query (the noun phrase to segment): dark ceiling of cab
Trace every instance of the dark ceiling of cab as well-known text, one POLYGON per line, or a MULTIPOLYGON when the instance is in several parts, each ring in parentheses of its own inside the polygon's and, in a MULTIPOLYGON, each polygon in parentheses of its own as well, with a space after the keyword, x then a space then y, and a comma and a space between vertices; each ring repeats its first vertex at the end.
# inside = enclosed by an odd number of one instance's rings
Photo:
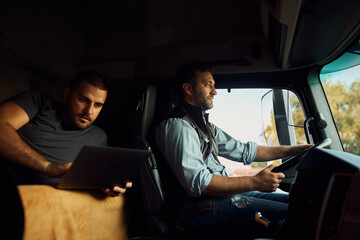
MULTIPOLYGON (((175 45, 213 41, 241 36, 262 36, 263 32, 260 10, 260 1, 256 0, 109 0, 98 1, 90 0, 36 1, 15 0, 0 2, 0 53, 14 56, 25 62, 67 78, 71 76, 75 70, 71 67, 81 64, 89 64, 134 61, 138 61, 150 51, 158 48, 175 45)), ((318 0, 302 1, 309 6, 302 11, 302 18, 298 25, 299 29, 296 35, 301 41, 295 42, 292 48, 292 66, 300 66, 318 61, 329 54, 338 43, 339 37, 353 15, 353 10, 360 7, 357 0, 344 0, 345 4, 339 4, 339 1, 318 0)), ((268 2, 277 2, 273 0, 268 2)))
POLYGON ((85 22, 88 47, 91 51, 89 56, 90 58, 109 57, 132 57, 154 47, 185 43, 222 39, 239 35, 258 35, 262 34, 259 9, 259 2, 254 0, 230 0, 214 1, 204 0, 190 1, 182 0, 178 1, 154 0, 127 0, 123 1, 108 1, 108 5, 101 1, 90 3, 85 2, 82 6, 85 22))

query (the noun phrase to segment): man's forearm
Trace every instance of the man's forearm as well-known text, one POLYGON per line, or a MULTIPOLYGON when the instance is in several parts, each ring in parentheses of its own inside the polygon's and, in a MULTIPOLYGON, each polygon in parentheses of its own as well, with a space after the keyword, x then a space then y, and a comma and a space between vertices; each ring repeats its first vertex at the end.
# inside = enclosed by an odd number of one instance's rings
POLYGON ((31 169, 45 173, 48 166, 51 163, 41 155, 34 150, 23 141, 16 131, 10 124, 6 123, 0 123, 0 133, 1 131, 0 140, 0 153, 2 158, 9 161, 16 163, 31 169))
POLYGON ((207 196, 223 196, 232 195, 249 191, 255 190, 254 183, 254 179, 253 181, 252 177, 247 176, 241 177, 227 177, 223 176, 213 175, 209 185, 203 190, 202 195, 207 196))
POLYGON ((305 150, 311 146, 313 146, 309 144, 304 144, 306 145, 290 146, 258 146, 258 148, 255 159, 254 161, 261 162, 279 159, 293 156, 305 150))
POLYGON ((254 176, 232 177, 213 175, 211 180, 208 186, 202 191, 202 195, 207 196, 225 196, 237 194, 246 192, 251 191, 255 191, 270 192, 275 191, 285 176, 283 173, 273 173, 272 169, 276 166, 270 165, 259 172, 254 176))

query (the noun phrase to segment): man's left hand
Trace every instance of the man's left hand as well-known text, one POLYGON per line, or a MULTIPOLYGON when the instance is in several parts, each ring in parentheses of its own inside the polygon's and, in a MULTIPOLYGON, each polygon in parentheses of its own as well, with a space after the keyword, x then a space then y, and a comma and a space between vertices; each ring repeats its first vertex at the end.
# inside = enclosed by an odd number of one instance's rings
POLYGON ((112 197, 116 197, 120 195, 125 193, 127 189, 127 188, 131 188, 132 186, 132 182, 126 182, 124 186, 125 187, 115 186, 111 189, 110 188, 102 189, 104 193, 105 193, 109 196, 112 197))

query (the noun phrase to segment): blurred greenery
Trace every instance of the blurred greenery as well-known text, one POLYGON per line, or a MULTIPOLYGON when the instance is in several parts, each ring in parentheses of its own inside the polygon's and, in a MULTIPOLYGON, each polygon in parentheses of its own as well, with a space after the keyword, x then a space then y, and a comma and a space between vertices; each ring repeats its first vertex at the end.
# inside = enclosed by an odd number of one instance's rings
MULTIPOLYGON (((290 104, 293 120, 293 124, 296 126, 303 126, 303 124, 305 120, 304 114, 299 100, 295 94, 291 92, 290 93, 290 104)), ((294 128, 296 140, 297 145, 307 143, 305 134, 304 129, 303 127, 296 127, 294 128)))
POLYGON ((360 137, 360 78, 355 80, 350 84, 346 85, 340 82, 333 83, 330 79, 322 79, 323 87, 325 92, 341 139, 345 151, 358 155, 360 155, 360 145, 359 141, 360 137))

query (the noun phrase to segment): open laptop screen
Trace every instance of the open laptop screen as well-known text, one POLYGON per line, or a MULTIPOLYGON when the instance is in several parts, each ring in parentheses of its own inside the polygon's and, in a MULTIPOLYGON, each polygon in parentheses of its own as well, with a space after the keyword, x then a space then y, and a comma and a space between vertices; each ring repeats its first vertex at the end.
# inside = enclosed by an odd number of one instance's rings
POLYGON ((83 189, 110 188, 115 185, 122 186, 125 180, 132 181, 138 173, 145 161, 150 155, 150 151, 134 149, 111 147, 88 146, 84 146, 79 153, 67 173, 63 177, 57 187, 63 189, 83 189))

